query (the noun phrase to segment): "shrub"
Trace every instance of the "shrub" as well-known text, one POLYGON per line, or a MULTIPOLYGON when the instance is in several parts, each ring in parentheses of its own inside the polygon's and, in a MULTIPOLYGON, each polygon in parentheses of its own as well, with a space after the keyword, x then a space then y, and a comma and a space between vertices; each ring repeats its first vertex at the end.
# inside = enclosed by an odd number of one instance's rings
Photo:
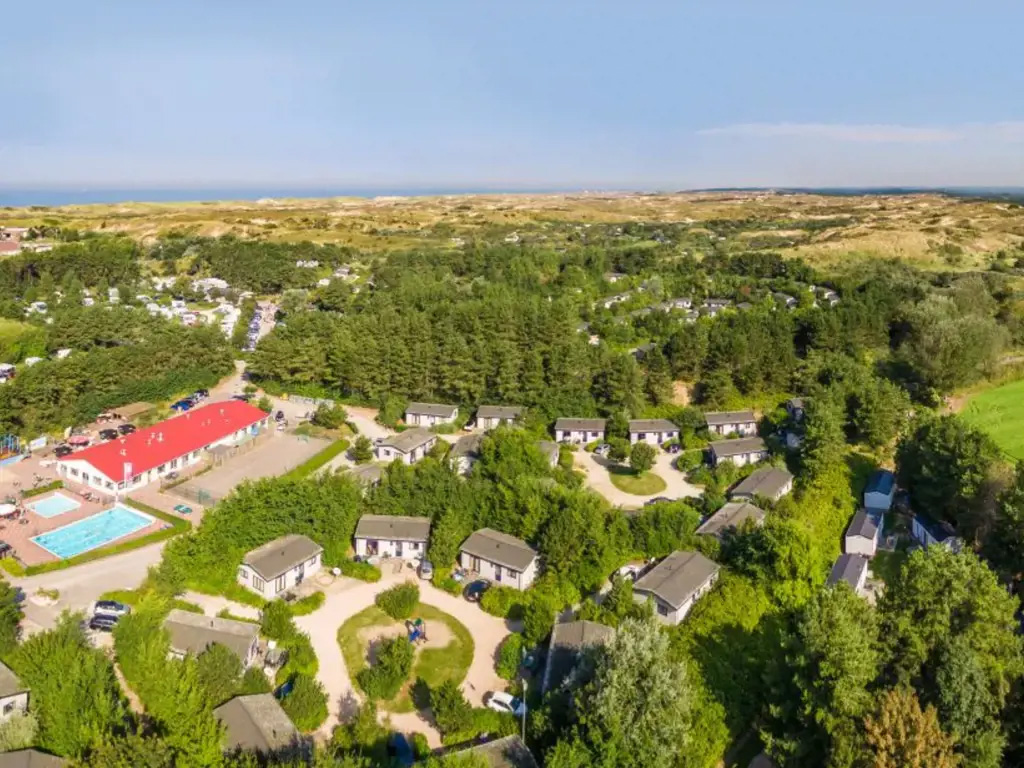
POLYGON ((436 587, 454 596, 460 596, 463 588, 462 585, 449 575, 447 575, 439 579, 437 577, 436 573, 433 582, 436 587))
POLYGON ((38 730, 38 722, 32 713, 15 710, 6 720, 0 722, 0 752, 6 753, 31 747, 35 742, 38 730))
POLYGON ((370 699, 380 699, 387 700, 393 698, 399 691, 411 672, 414 655, 413 647, 404 636, 381 641, 376 656, 376 664, 361 670, 357 677, 359 685, 370 699))
POLYGON ((676 468, 680 471, 685 473, 694 470, 700 466, 703 461, 701 450, 690 450, 680 453, 676 461, 676 468))
POLYGON ((411 617, 419 600, 419 586, 413 583, 407 582, 385 590, 375 597, 375 603, 382 611, 395 620, 403 620, 411 617))
POLYGON ((343 575, 361 580, 366 582, 373 583, 380 581, 382 574, 378 567, 367 562, 358 562, 351 560, 345 560, 340 564, 340 568, 343 575))
POLYGON ((655 448, 648 444, 643 442, 638 442, 632 448, 630 452, 630 467, 640 474, 647 471, 653 467, 657 454, 655 448))
POLYGON ((298 675, 293 679, 293 686, 289 693, 281 700, 281 706, 299 731, 308 732, 315 730, 326 720, 328 713, 327 696, 321 684, 310 676, 298 675))
POLYGON ((430 689, 430 706, 439 730, 444 734, 465 730, 472 724, 472 708, 460 690, 459 684, 452 680, 448 680, 436 688, 430 689))
POLYGON ((536 644, 549 634, 554 624, 555 612, 547 600, 532 600, 526 607, 524 615, 524 638, 531 644, 536 644))
POLYGON ((317 591, 288 605, 290 612, 293 616, 300 616, 309 614, 319 609, 323 604, 326 598, 323 592, 317 591))
POLYGON ((458 744, 474 740, 482 734, 489 734, 498 737, 516 733, 518 728, 517 720, 513 716, 499 713, 487 708, 476 708, 471 710, 471 716, 469 724, 465 730, 444 734, 442 741, 445 745, 458 744))
POLYGON ((348 415, 344 408, 338 405, 329 406, 325 404, 321 404, 314 413, 311 420, 314 425, 329 429, 336 429, 342 426, 348 420, 348 415))
POLYGON ((503 618, 516 618, 516 614, 521 611, 524 600, 524 594, 520 591, 510 587, 492 586, 484 592, 480 602, 481 608, 489 614, 503 618))
POLYGON ((522 658, 524 647, 523 636, 518 633, 511 633, 499 646, 496 667, 497 674, 503 679, 511 681, 516 678, 522 658))
POLYGON ((245 672, 242 677, 238 693, 244 695, 264 693, 268 693, 272 691, 272 687, 265 673, 259 667, 249 667, 245 672))
POLYGON ((283 601, 275 600, 267 603, 263 610, 261 618, 261 633, 272 639, 283 641, 290 639, 296 634, 297 630, 293 623, 290 609, 283 601))
POLYGON ((362 464, 370 461, 373 457, 373 446, 369 438, 361 434, 354 442, 351 452, 353 461, 358 464, 362 464))
POLYGON ((608 457, 614 461, 621 462, 625 460, 629 454, 630 449, 630 445, 627 439, 619 437, 610 437, 608 440, 609 448, 608 457))
POLYGON ((412 732, 410 740, 414 755, 417 760, 421 760, 427 758, 432 751, 425 735, 419 732, 412 732))

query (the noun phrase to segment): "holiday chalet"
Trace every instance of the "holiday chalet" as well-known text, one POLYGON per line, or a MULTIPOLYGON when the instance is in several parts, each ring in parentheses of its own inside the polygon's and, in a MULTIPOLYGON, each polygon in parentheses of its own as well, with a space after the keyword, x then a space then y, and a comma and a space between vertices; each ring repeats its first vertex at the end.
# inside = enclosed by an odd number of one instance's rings
POLYGON ((179 471, 200 461, 204 452, 215 446, 236 443, 257 432, 268 424, 268 414, 254 406, 242 401, 233 400, 209 404, 128 435, 72 453, 58 462, 57 471, 64 479, 104 492, 130 491, 146 485, 173 471, 179 471))

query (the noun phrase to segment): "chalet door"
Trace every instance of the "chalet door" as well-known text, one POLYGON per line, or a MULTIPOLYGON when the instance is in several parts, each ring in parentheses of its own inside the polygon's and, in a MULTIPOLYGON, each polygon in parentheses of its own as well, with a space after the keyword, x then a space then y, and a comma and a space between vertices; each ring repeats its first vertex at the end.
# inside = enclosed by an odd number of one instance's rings
POLYGON ((399 541, 400 542, 395 542, 395 557, 403 557, 403 542, 399 541))
POLYGON ((471 559, 471 570, 479 574, 481 565, 479 557, 473 556, 471 559))
POLYGON ((302 582, 304 578, 305 564, 303 563, 296 568, 296 579, 295 583, 298 584, 302 582))

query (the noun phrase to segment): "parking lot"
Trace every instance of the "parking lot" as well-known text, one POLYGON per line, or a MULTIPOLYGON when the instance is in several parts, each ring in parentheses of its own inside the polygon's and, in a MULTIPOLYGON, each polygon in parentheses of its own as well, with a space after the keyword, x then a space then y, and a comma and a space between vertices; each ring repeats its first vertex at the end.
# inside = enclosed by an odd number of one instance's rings
POLYGON ((238 454, 227 459, 219 466, 169 490, 173 494, 203 504, 212 503, 227 495, 243 481, 281 475, 309 459, 328 445, 327 441, 293 434, 287 431, 279 432, 273 430, 261 436, 248 451, 243 448, 238 454))

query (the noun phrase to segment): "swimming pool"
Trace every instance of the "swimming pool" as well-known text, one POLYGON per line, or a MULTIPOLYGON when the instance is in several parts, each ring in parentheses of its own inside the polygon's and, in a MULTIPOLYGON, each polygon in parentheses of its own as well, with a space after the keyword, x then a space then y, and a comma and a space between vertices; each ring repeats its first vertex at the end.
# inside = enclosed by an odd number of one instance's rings
POLYGON ((153 522, 153 518, 121 504, 117 505, 91 516, 46 533, 33 537, 32 541, 58 558, 67 559, 99 547, 140 530, 153 522))
POLYGON ((78 508, 82 505, 79 502, 65 495, 58 492, 46 498, 28 504, 29 508, 38 515, 45 518, 50 518, 55 517, 78 508))

